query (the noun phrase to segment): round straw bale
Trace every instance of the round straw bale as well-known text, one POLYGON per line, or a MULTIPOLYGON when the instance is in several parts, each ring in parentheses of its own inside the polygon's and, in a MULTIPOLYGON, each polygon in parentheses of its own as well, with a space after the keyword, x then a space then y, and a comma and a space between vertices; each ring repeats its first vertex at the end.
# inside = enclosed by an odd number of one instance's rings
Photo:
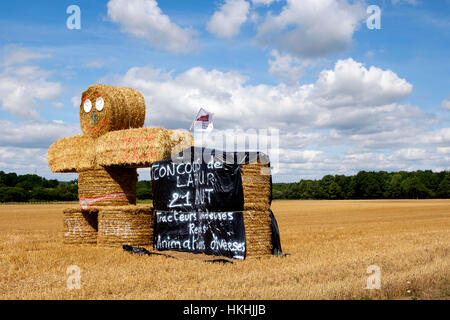
POLYGON ((124 245, 139 246, 152 246, 153 242, 154 212, 151 206, 117 206, 101 208, 99 214, 99 225, 98 244, 101 246, 120 246, 124 245))
POLYGON ((78 192, 80 204, 83 209, 86 209, 92 206, 96 206, 127 205, 136 203, 136 195, 137 173, 136 169, 130 168, 123 168, 109 167, 107 168, 97 167, 94 169, 79 172, 78 185, 78 192))
POLYGON ((98 216, 98 209, 82 210, 79 208, 68 208, 63 210, 63 217, 64 215, 63 223, 64 227, 63 236, 63 242, 67 244, 97 244, 98 216))
POLYGON ((193 136, 190 131, 184 130, 168 130, 168 131, 170 138, 171 145, 172 155, 175 156, 182 152, 184 150, 193 146, 194 146, 194 140, 193 136))
POLYGON ((257 257, 268 256, 272 254, 272 241, 271 220, 269 211, 265 210, 259 211, 246 210, 244 213, 244 220, 246 236, 246 258, 253 258, 257 257))
POLYGON ((131 88, 110 86, 111 85, 101 85, 97 84, 89 87, 82 95, 82 100, 80 108, 80 121, 82 131, 87 135, 94 137, 99 137, 107 132, 131 128, 139 128, 143 126, 145 119, 145 101, 143 96, 137 91, 131 88))
POLYGON ((50 146, 47 155, 50 169, 54 172, 75 172, 91 168, 95 165, 95 140, 85 135, 79 135, 73 137, 60 139, 50 146))
POLYGON ((169 135, 167 130, 163 128, 141 128, 137 129, 133 129, 110 132, 99 138, 96 151, 97 155, 96 160, 99 165, 106 166, 124 166, 137 168, 142 167, 150 167, 153 162, 170 158, 171 152, 171 145, 169 135))

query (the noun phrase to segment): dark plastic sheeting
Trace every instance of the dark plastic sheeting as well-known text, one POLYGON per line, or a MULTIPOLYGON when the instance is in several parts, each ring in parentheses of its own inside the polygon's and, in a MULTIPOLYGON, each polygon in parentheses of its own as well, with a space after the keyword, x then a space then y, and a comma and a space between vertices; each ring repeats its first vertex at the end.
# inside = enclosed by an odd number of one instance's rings
POLYGON ((180 162, 169 160, 157 162, 152 165, 151 172, 153 187, 153 203, 155 210, 168 211, 195 212, 222 211, 243 211, 243 191, 241 175, 238 164, 228 164, 221 161, 214 156, 214 150, 198 148, 192 148, 191 157, 187 162, 180 162), (212 155, 203 161, 203 154, 210 154, 212 155))
POLYGON ((275 255, 282 255, 282 252, 281 243, 279 231, 277 221, 271 209, 269 209, 270 213, 271 221, 272 241, 273 248, 272 250, 272 254, 275 255))
MULTIPOLYGON (((269 163, 268 157, 262 153, 254 152, 243 152, 227 153, 210 149, 192 147, 184 151, 178 158, 157 162, 152 165, 151 172, 153 191, 153 203, 157 216, 154 235, 154 250, 170 250, 209 254, 237 259, 245 259, 245 228, 242 214, 244 201, 240 164, 255 163, 258 159, 264 163, 269 163)), ((272 225, 272 239, 274 246, 273 254, 281 254, 281 247, 277 222, 271 211, 272 225)))
POLYGON ((242 212, 196 212, 156 211, 156 223, 154 245, 154 249, 160 251, 169 250, 196 253, 202 253, 236 259, 244 259, 246 250, 244 222, 242 212))

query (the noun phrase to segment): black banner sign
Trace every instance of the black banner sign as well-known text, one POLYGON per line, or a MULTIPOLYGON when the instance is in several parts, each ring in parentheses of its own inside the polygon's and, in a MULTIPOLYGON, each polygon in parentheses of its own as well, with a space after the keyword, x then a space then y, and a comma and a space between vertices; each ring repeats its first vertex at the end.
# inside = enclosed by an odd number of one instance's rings
POLYGON ((156 211, 156 223, 154 249, 162 251, 166 250, 181 251, 195 253, 202 253, 213 255, 222 256, 235 259, 245 259, 245 232, 242 212, 188 212, 166 211, 156 211))
POLYGON ((238 164, 227 164, 215 155, 215 150, 199 148, 191 148, 189 157, 178 161, 167 160, 154 163, 151 169, 153 193, 153 204, 157 214, 154 236, 154 249, 159 250, 173 250, 222 256, 237 259, 245 259, 245 230, 242 212, 244 200, 241 173, 238 164))
POLYGON ((243 197, 243 189, 240 170, 238 164, 228 164, 219 160, 215 157, 214 150, 198 148, 192 148, 192 157, 188 162, 185 158, 181 162, 168 160, 153 163, 151 170, 153 191, 153 203, 155 210, 167 211, 200 212, 242 211, 244 202, 243 197))

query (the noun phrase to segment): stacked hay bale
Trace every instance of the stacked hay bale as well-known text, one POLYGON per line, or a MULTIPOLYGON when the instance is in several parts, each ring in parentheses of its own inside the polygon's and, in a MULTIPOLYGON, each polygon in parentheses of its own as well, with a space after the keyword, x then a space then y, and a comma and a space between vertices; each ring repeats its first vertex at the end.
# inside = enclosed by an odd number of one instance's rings
POLYGON ((130 88, 96 84, 89 87, 82 95, 82 104, 80 107, 80 122, 83 133, 92 137, 97 138, 108 132, 133 128, 141 128, 145 120, 145 102, 144 98, 138 91, 130 88), (85 108, 86 101, 89 106, 85 108))
POLYGON ((77 207, 73 208, 68 208, 63 210, 64 220, 64 225, 63 242, 66 244, 97 244, 98 218, 98 209, 94 208, 87 210, 83 210, 77 207))
POLYGON ((267 210, 270 208, 271 200, 271 182, 270 165, 258 162, 242 165, 241 168, 241 172, 244 195, 244 210, 267 210))
POLYGON ((80 135, 68 138, 63 138, 51 145, 48 151, 48 158, 49 166, 52 172, 69 173, 81 170, 87 170, 95 166, 95 140, 89 136, 83 135, 80 135))
POLYGON ((261 163, 259 160, 252 163, 241 165, 241 172, 244 196, 244 220, 246 235, 246 243, 247 247, 246 258, 252 258, 266 256, 272 254, 272 238, 271 219, 269 210, 271 203, 271 191, 272 187, 270 169, 270 164, 261 163))
POLYGON ((104 166, 123 166, 136 168, 143 167, 141 168, 150 167, 153 162, 168 158, 170 158, 171 152, 171 143, 168 130, 161 128, 138 128, 136 129, 131 129, 108 132, 98 139, 96 151, 96 160, 99 165, 104 166))
POLYGON ((72 208, 64 210, 64 242, 73 244, 86 243, 98 243, 102 245, 115 245, 121 243, 136 245, 152 244, 153 210, 149 207, 136 206, 137 167, 148 167, 154 162, 170 157, 172 149, 172 141, 168 130, 161 128, 143 128, 146 108, 144 97, 137 91, 131 88, 102 85, 92 85, 83 93, 80 108, 80 123, 83 135, 62 139, 56 142, 49 148, 48 155, 49 166, 53 172, 79 172, 78 184, 80 208, 72 208), (99 227, 101 232, 97 240, 99 227), (127 232, 120 233, 122 229, 127 232))
POLYGON ((98 219, 98 244, 102 246, 112 246, 112 247, 125 245, 140 246, 145 246, 143 245, 153 246, 153 236, 154 214, 153 206, 118 206, 104 207, 100 209, 98 219))
POLYGON ((136 204, 136 186, 138 178, 136 169, 130 168, 119 168, 109 167, 105 168, 98 166, 96 168, 79 172, 78 185, 78 193, 80 204, 83 209, 87 209, 91 206, 110 206, 115 205, 122 206, 132 204, 136 204))
POLYGON ((244 213, 244 220, 246 236, 246 258, 254 258, 272 255, 272 238, 271 221, 270 214, 268 210, 264 211, 257 211, 246 210, 244 213))

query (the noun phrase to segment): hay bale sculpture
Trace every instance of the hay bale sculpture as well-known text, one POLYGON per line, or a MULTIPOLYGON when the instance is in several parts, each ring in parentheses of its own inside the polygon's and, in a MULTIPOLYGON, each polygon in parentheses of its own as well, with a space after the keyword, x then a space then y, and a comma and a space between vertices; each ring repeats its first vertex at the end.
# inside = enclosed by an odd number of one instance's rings
MULTIPOLYGON (((182 130, 167 130, 163 128, 143 128, 146 107, 143 96, 135 89, 105 85, 93 85, 83 93, 80 109, 80 123, 83 134, 58 140, 49 148, 48 155, 49 168, 54 172, 67 173, 79 173, 78 184, 79 207, 64 209, 64 244, 97 244, 103 246, 153 246, 156 250, 160 249, 155 243, 161 236, 157 234, 159 214, 149 205, 136 205, 137 168, 152 168, 152 180, 154 169, 153 164, 163 162, 193 146, 193 138, 190 132, 182 130)), ((270 210, 271 194, 270 164, 255 161, 239 165, 239 190, 226 189, 231 202, 240 197, 243 206, 239 216, 242 221, 242 230, 246 245, 246 254, 240 257, 257 257, 274 254, 274 233, 278 234, 278 229, 274 230, 274 217, 270 210)), ((187 214, 201 221, 200 212, 191 212, 187 214)), ((215 217, 221 220, 225 215, 219 212, 215 217)), ((217 228, 228 228, 221 221, 217 228)), ((203 248, 202 253, 213 254, 208 252, 203 248)), ((231 181, 227 175, 224 181, 231 181)), ((228 230, 216 230, 220 233, 228 230)), ((281 251, 281 246, 275 244, 281 251)))
POLYGON ((148 167, 155 161, 170 157, 172 144, 170 132, 162 128, 142 128, 145 118, 145 102, 143 96, 136 90, 129 88, 104 85, 92 85, 82 95, 82 102, 80 108, 80 121, 83 135, 60 139, 49 148, 48 155, 49 167, 54 172, 75 172, 79 173, 78 184, 79 208, 64 209, 64 224, 65 228, 64 239, 65 243, 98 243, 104 245, 151 245, 153 237, 151 228, 152 226, 153 214, 151 206, 136 206, 137 167, 148 167))

